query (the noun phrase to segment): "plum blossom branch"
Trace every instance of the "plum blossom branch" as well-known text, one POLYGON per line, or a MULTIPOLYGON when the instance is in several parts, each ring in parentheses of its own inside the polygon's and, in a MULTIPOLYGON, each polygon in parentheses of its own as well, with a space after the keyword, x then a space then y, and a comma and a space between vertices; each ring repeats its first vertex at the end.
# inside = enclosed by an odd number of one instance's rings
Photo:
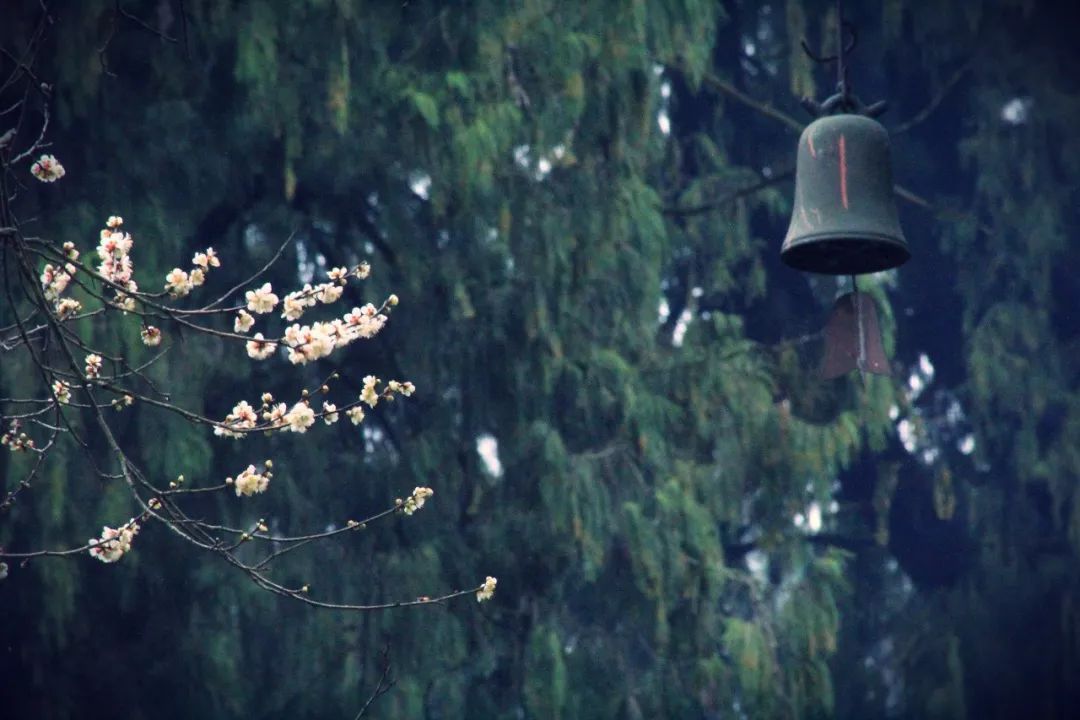
MULTIPOLYGON (((162 344, 170 325, 224 340, 244 342, 247 357, 261 361, 283 348, 290 364, 301 365, 316 361, 356 341, 374 337, 384 326, 398 300, 393 294, 380 304, 354 308, 338 318, 301 325, 295 321, 316 307, 338 303, 349 281, 366 279, 371 270, 366 264, 330 269, 325 282, 277 296, 269 282, 245 291, 245 305, 226 307, 225 301, 237 288, 198 308, 178 308, 174 303, 195 293, 223 261, 211 247, 195 253, 189 270, 175 268, 165 276, 162 291, 146 292, 138 286, 133 252, 136 242, 119 216, 110 216, 99 234, 96 268, 80 261, 80 251, 70 242, 60 246, 23 236, 6 202, 0 220, 13 228, 2 245, 6 306, 13 320, 0 347, 5 354, 20 353, 37 378, 38 395, 0 398, 1 443, 12 452, 38 456, 22 481, 5 498, 0 509, 10 510, 20 494, 30 490, 50 451, 60 439, 69 436, 88 454, 92 448, 77 432, 71 413, 88 412, 107 446, 115 471, 91 464, 102 481, 123 480, 138 508, 136 516, 115 527, 105 525, 98 537, 66 549, 43 549, 14 552, 0 548, 0 559, 21 561, 86 554, 102 562, 116 563, 135 548, 141 529, 160 524, 195 548, 218 555, 263 589, 323 609, 364 611, 442 603, 473 592, 482 601, 494 593, 494 577, 474 588, 407 600, 362 605, 314 598, 309 584, 294 586, 270 578, 270 565, 287 554, 337 536, 367 528, 372 523, 395 514, 412 517, 435 494, 429 487, 417 487, 389 508, 329 530, 297 534, 271 533, 263 518, 242 529, 191 517, 182 507, 186 497, 231 492, 241 501, 271 491, 272 463, 253 464, 215 484, 192 488, 181 475, 161 488, 148 481, 122 447, 105 412, 109 409, 121 412, 137 403, 176 415, 225 437, 242 438, 253 432, 307 433, 319 420, 329 426, 345 416, 356 426, 365 420, 364 409, 414 394, 412 382, 365 377, 359 397, 315 404, 316 393, 327 397, 338 375, 334 372, 316 387, 301 389, 293 403, 277 402, 268 392, 261 395, 259 408, 240 400, 224 421, 215 421, 170 400, 170 392, 147 374, 166 354, 169 345, 139 364, 88 340, 80 328, 89 322, 123 328, 135 319, 142 344, 153 349, 162 344), (249 335, 258 317, 279 309, 282 320, 293 321, 280 336, 249 335), (247 560, 245 547, 266 543, 267 551, 247 560), (216 320, 232 324, 232 331, 208 325, 216 320), (197 315, 208 319, 198 324, 189 319, 197 315), (156 317, 163 327, 146 322, 156 317)), ((54 156, 43 156, 30 167, 30 175, 50 185, 64 178, 63 166, 54 156)), ((4 178, 14 170, 5 164, 4 178)))

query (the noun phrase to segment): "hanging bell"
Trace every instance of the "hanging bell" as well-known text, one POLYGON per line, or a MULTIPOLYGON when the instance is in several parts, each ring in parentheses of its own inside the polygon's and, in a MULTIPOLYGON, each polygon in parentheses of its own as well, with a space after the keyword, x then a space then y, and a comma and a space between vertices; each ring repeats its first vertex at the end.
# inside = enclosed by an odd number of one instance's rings
POLYGON ((888 134, 880 124, 871 118, 852 114, 840 114, 819 118, 804 129, 799 141, 793 214, 780 255, 787 265, 802 271, 836 275, 854 275, 881 271, 902 265, 911 255, 900 227, 894 200, 888 134))

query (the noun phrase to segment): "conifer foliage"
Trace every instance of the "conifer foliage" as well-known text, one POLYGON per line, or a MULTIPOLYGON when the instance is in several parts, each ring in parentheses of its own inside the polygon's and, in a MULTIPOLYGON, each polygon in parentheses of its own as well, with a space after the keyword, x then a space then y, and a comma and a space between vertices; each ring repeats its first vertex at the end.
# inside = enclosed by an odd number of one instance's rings
MULTIPOLYGON (((894 376, 821 382, 815 372, 825 314, 839 288, 832 278, 803 276, 780 265, 802 96, 829 93, 834 77, 802 54, 800 39, 827 54, 837 21, 830 2, 803 0, 424 1, 296 0, 21 1, 4 11, 0 78, 29 68, 50 99, 49 145, 11 168, 21 186, 20 233, 90 250, 102 219, 116 212, 138 233, 137 264, 178 293, 196 268, 175 261, 211 245, 225 261, 206 281, 224 292, 269 263, 285 237, 294 239, 250 289, 255 309, 277 288, 316 288, 336 266, 373 268, 370 279, 341 288, 347 306, 401 299, 377 337, 298 361, 239 362, 211 337, 159 327, 178 348, 156 366, 178 403, 207 418, 227 418, 240 396, 285 398, 328 377, 355 399, 374 392, 365 376, 411 379, 417 392, 404 401, 357 404, 365 418, 355 425, 345 403, 314 409, 342 419, 327 428, 237 443, 135 404, 117 415, 117 438, 150 479, 233 477, 233 491, 201 499, 190 517, 263 521, 270 536, 323 524, 331 534, 403 497, 386 523, 316 547, 288 566, 315 597, 347 597, 358 606, 427 597, 441 588, 471 588, 482 599, 377 613, 325 612, 270 593, 148 527, 126 541, 119 523, 140 513, 116 482, 100 482, 80 452, 57 450, 49 469, 0 518, 3 550, 113 530, 107 541, 133 548, 116 564, 35 557, 0 583, 0 609, 9 635, 0 664, 17 715, 77 716, 89 705, 135 717, 331 716, 553 718, 1068 717, 1080 648, 1080 397, 1077 390, 1076 251, 1079 87, 1064 69, 1080 61, 1067 33, 1076 11, 1019 1, 845 3, 859 34, 850 73, 861 97, 889 97, 898 204, 915 259, 901 270, 861 280, 878 305, 894 376), (249 453, 278 447, 266 492, 249 453)), ((133 361, 148 352, 146 338, 100 327, 83 343, 110 343, 133 361)), ((0 398, 19 398, 30 368, 0 356, 0 398)), ((23 455, 5 451, 0 462, 5 494, 18 489, 23 455)), ((249 323, 237 312, 226 331, 246 335, 249 323)), ((0 114, 0 134, 17 119, 0 114)))

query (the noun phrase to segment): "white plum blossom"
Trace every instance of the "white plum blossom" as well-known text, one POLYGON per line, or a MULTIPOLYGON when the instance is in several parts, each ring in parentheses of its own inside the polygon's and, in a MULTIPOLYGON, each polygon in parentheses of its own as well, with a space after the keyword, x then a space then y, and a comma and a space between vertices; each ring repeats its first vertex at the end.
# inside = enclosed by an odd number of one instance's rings
POLYGON ((423 507, 427 498, 431 497, 434 493, 431 488, 418 486, 414 488, 413 492, 402 504, 402 509, 405 515, 410 516, 423 507))
MULTIPOLYGON (((117 292, 114 299, 114 305, 125 313, 135 310, 135 299, 123 292, 117 292)), ((129 285, 134 286, 135 284, 133 280, 129 285)))
POLYGON ((368 375, 363 378, 364 385, 360 397, 361 401, 367 403, 371 408, 375 407, 379 399, 376 387, 380 379, 372 375, 368 375))
POLYGON ((339 418, 336 405, 328 402, 324 402, 323 407, 324 420, 325 424, 330 425, 337 422, 339 418))
POLYGON ((270 424, 273 428, 282 427, 285 423, 285 417, 288 411, 286 403, 279 403, 263 413, 263 419, 270 424))
MULTIPOLYGON (((108 227, 101 229, 97 254, 100 261, 97 273, 106 280, 132 292, 137 291, 137 285, 132 279, 132 261, 129 254, 134 242, 130 234, 117 229, 122 223, 122 219, 112 215, 107 222, 108 227)), ((78 254, 73 247, 69 249, 64 245, 70 259, 78 258, 78 254)), ((74 270, 72 265, 72 275, 74 270)))
POLYGON ((275 342, 263 338, 263 333, 256 333, 252 340, 246 343, 246 350, 249 357, 256 360, 263 360, 271 356, 274 352, 277 346, 275 342))
POLYGON ((394 380, 387 383, 387 389, 391 392, 400 394, 405 397, 409 397, 415 392, 415 385, 411 382, 401 382, 394 380))
POLYGON ((212 248, 208 248, 204 251, 195 253, 192 260, 192 264, 201 268, 205 271, 212 267, 220 267, 220 260, 212 248))
POLYGON ((57 401, 61 404, 67 404, 70 402, 71 398, 70 386, 65 382, 61 380, 57 380, 52 385, 52 390, 57 401))
POLYGON ((241 400, 214 430, 215 435, 234 438, 244 438, 244 433, 238 431, 252 429, 257 425, 258 417, 254 409, 247 401, 241 400))
POLYGON ((254 465, 250 465, 234 479, 230 478, 226 478, 226 484, 233 484, 237 497, 244 496, 250 496, 254 494, 264 492, 267 488, 269 480, 269 473, 263 474, 258 473, 254 465))
POLYGON ((79 301, 69 298, 64 298, 58 302, 55 309, 57 316, 61 319, 65 319, 76 314, 83 308, 79 301))
POLYGON ((363 408, 358 405, 346 410, 346 414, 354 425, 359 425, 363 420, 365 416, 363 408))
POLYGON ((282 318, 290 321, 294 321, 300 318, 304 313, 306 306, 302 299, 295 293, 290 293, 283 299, 283 305, 282 318))
POLYGON ((45 299, 52 301, 57 300, 67 287, 76 270, 75 266, 68 262, 62 269, 51 264, 47 264, 43 269, 40 278, 41 285, 44 291, 45 299))
POLYGON ((97 249, 97 253, 100 259, 104 260, 108 257, 119 259, 129 254, 133 246, 134 241, 130 233, 125 232, 113 229, 101 229, 99 236, 99 245, 97 249))
POLYGON ((111 229, 115 229, 119 227, 123 224, 123 218, 119 216, 114 216, 109 217, 106 222, 106 227, 111 229))
POLYGON ((277 295, 272 292, 272 287, 270 283, 266 283, 260 288, 253 291, 247 291, 245 295, 247 303, 247 309, 256 314, 265 314, 273 311, 279 300, 277 295))
POLYGON ((140 333, 142 341, 144 344, 150 347, 155 347, 161 344, 162 338, 162 334, 161 330, 154 326, 150 325, 143 327, 140 333))
POLYGON ((92 353, 86 356, 85 361, 85 374, 87 378, 95 378, 99 377, 102 364, 102 356, 92 353))
POLYGON ((179 268, 175 268, 166 275, 166 283, 165 288, 169 293, 175 297, 184 297, 192 290, 192 283, 187 272, 179 268))
POLYGON ((89 539, 87 543, 93 545, 89 550, 90 555, 105 563, 113 563, 120 559, 125 553, 130 551, 133 538, 139 531, 139 526, 133 518, 125 525, 120 528, 103 527, 102 533, 99 539, 89 539))
POLYGON ((197 287, 203 285, 205 281, 205 271, 201 268, 196 267, 190 272, 190 282, 193 287, 197 287))
POLYGON ((315 413, 306 402, 298 402, 292 408, 284 417, 290 431, 298 433, 304 433, 315 423, 315 413))
POLYGON ((44 154, 31 165, 31 174, 40 181, 49 183, 54 182, 64 176, 66 172, 64 168, 54 156, 50 154, 44 154))
POLYGON ((319 285, 316 289, 316 296, 318 300, 324 304, 330 304, 337 301, 342 295, 344 291, 343 287, 339 285, 330 283, 325 283, 319 285))
POLYGON ((370 338, 377 334, 385 324, 387 319, 385 315, 379 314, 375 306, 369 303, 362 308, 354 308, 343 317, 344 321, 350 332, 349 340, 360 338, 370 338))
POLYGON ((491 599, 494 595, 497 583, 497 578, 488 575, 476 594, 477 600, 479 602, 483 602, 491 599))
POLYGON ((301 326, 295 324, 287 328, 285 334, 285 341, 289 349, 288 357, 290 362, 294 364, 303 364, 324 357, 332 352, 336 345, 337 328, 330 323, 315 322, 310 326, 301 326))
POLYGON ((349 270, 345 267, 336 267, 338 268, 333 268, 327 271, 327 277, 332 282, 340 284, 345 284, 349 275, 349 270))
POLYGON ((234 321, 234 331, 237 333, 246 333, 253 327, 254 319, 246 310, 241 309, 238 313, 234 321))

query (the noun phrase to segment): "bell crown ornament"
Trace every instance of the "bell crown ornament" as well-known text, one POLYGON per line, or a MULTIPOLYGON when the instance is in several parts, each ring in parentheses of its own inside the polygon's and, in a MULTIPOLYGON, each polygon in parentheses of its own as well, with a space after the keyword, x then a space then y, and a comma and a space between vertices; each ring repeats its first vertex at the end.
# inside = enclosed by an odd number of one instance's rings
POLYGON ((839 19, 836 55, 826 58, 816 56, 803 40, 803 50, 818 63, 837 62, 837 93, 821 103, 804 97, 803 104, 817 119, 804 129, 798 145, 795 188, 792 217, 781 250, 781 258, 788 265, 801 271, 835 275, 856 275, 877 272, 900 266, 910 258, 910 251, 900 226, 895 205, 888 132, 873 118, 885 111, 885 102, 878 102, 866 107, 852 92, 846 78, 845 55, 854 48, 857 38, 853 26, 843 20, 841 1, 837 0, 836 15, 839 19), (844 30, 850 31, 850 44, 844 41, 844 30))

